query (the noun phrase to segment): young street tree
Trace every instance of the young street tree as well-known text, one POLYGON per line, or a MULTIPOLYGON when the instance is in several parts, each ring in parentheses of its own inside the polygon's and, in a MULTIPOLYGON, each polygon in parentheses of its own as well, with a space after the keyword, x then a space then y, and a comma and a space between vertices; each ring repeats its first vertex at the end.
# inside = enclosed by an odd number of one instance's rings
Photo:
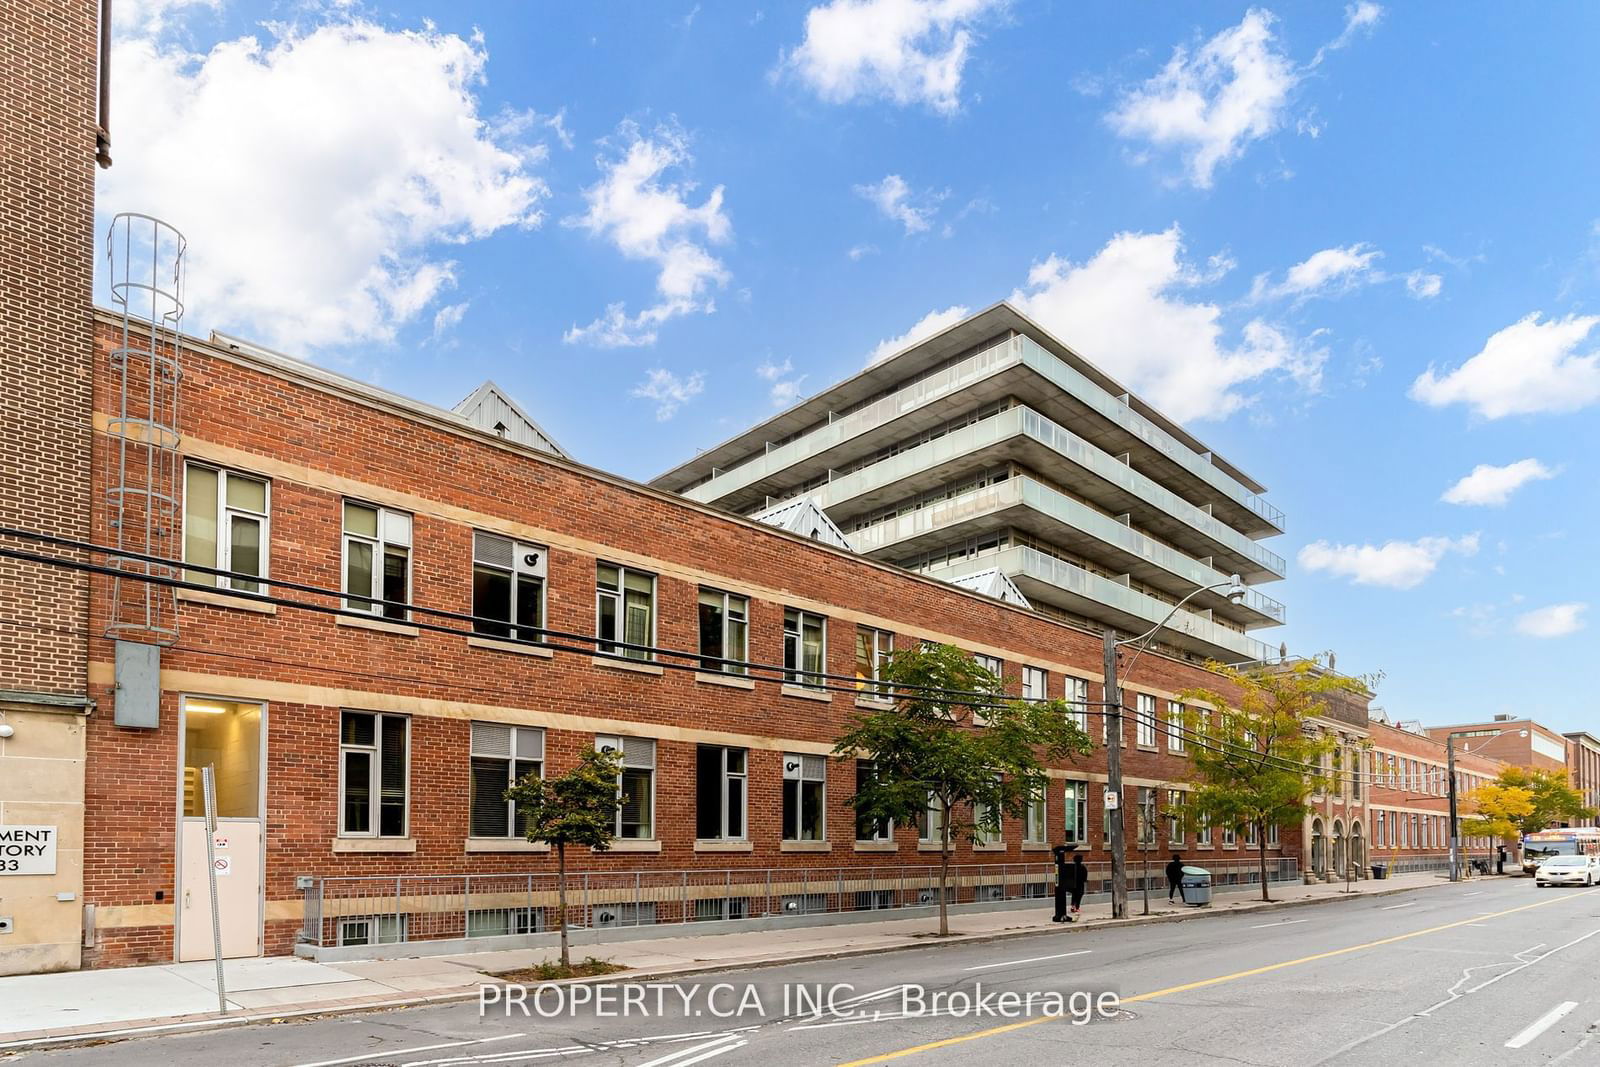
POLYGON ((850 802, 862 822, 912 825, 924 818, 936 819, 940 846, 939 936, 949 935, 947 900, 952 842, 961 839, 976 840, 999 833, 1002 815, 1021 816, 1031 800, 1047 791, 1046 763, 1074 759, 1092 747, 1065 701, 1021 701, 1004 697, 1000 680, 967 653, 948 645, 924 645, 891 653, 881 671, 879 690, 890 694, 894 706, 856 715, 833 749, 836 757, 870 761, 871 769, 850 802))
POLYGON ((1523 821, 1534 813, 1533 793, 1528 789, 1520 786, 1508 785, 1496 780, 1484 784, 1464 798, 1466 806, 1474 815, 1461 821, 1460 833, 1466 837, 1487 837, 1499 842, 1514 844, 1520 836, 1523 821))
POLYGON ((1468 798, 1478 818, 1463 822, 1462 834, 1493 835, 1512 844, 1521 836, 1559 825, 1581 823, 1595 816, 1595 810, 1584 805, 1582 794, 1571 786, 1567 770, 1555 771, 1518 767, 1509 767, 1502 770, 1495 780, 1482 786, 1468 798), (1479 826, 1478 819, 1511 824, 1500 827, 1500 832, 1479 826))
POLYGON ((546 779, 532 773, 515 782, 505 796, 515 804, 526 840, 554 845, 557 854, 560 955, 563 974, 571 970, 567 921, 567 889, 565 849, 568 844, 607 851, 615 834, 617 811, 627 799, 619 793, 620 755, 615 752, 584 751, 577 766, 558 778, 546 779))
POLYGON ((1311 719, 1323 713, 1329 695, 1365 692, 1362 682, 1326 671, 1309 661, 1283 667, 1242 669, 1213 663, 1208 668, 1238 693, 1232 701, 1215 691, 1201 688, 1186 690, 1180 695, 1185 704, 1183 719, 1196 786, 1184 807, 1186 825, 1191 828, 1204 825, 1256 830, 1262 900, 1270 901, 1266 855, 1269 828, 1297 824, 1311 811, 1306 799, 1313 793, 1327 791, 1334 782, 1321 768, 1337 748, 1336 739, 1317 728, 1311 719))

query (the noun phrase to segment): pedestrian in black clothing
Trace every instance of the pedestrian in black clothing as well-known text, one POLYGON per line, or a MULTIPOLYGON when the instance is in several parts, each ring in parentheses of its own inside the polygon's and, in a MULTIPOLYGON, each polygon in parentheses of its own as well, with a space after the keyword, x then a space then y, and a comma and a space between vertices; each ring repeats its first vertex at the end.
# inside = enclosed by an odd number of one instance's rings
POLYGON ((1183 862, 1179 854, 1173 852, 1171 860, 1167 865, 1165 871, 1169 888, 1169 902, 1173 902, 1175 894, 1179 894, 1183 873, 1183 862))
POLYGON ((1052 850, 1056 868, 1056 875, 1054 896, 1055 912, 1052 921, 1060 923, 1073 921, 1067 912, 1067 901, 1070 872, 1066 858, 1070 848, 1065 845, 1058 845, 1052 850))
POLYGON ((1067 870, 1070 876, 1071 910, 1072 915, 1079 914, 1082 899, 1086 890, 1087 882, 1087 870, 1083 860, 1082 854, 1074 854, 1074 864, 1067 870))

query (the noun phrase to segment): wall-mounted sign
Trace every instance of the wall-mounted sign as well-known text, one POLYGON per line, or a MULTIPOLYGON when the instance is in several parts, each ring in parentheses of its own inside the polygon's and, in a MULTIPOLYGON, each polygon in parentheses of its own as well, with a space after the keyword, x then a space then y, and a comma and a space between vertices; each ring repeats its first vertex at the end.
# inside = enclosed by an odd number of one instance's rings
POLYGON ((56 871, 57 843, 57 828, 53 826, 0 825, 0 875, 54 875, 56 871))
POLYGON ((221 877, 231 876, 231 857, 225 856, 217 856, 213 862, 216 876, 221 877))

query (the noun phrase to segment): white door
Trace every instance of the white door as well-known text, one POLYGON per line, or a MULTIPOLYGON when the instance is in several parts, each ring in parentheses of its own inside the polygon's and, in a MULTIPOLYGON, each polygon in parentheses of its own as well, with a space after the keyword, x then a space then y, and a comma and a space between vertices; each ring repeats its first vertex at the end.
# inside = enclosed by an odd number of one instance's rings
POLYGON ((185 696, 183 703, 183 776, 180 786, 180 821, 176 927, 177 957, 180 961, 215 959, 209 867, 215 868, 222 958, 255 957, 263 951, 263 829, 265 708, 261 705, 185 696), (208 858, 202 775, 206 766, 213 768, 217 826, 208 858))

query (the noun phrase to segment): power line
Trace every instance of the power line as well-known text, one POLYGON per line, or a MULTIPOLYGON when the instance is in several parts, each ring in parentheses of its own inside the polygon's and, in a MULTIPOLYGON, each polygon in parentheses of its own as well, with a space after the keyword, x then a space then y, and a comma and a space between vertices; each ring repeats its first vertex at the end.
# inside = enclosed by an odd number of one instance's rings
MULTIPOLYGON (((372 596, 352 597, 343 591, 164 558, 19 528, 0 526, 0 534, 87 553, 195 572, 344 601, 355 600, 403 611, 517 632, 514 638, 409 619, 403 625, 452 636, 483 637, 559 652, 584 653, 621 662, 640 662, 637 658, 607 650, 622 649, 690 661, 653 660, 656 667, 701 673, 711 664, 741 668, 730 676, 780 684, 800 684, 809 690, 853 694, 896 692, 903 699, 943 698, 977 710, 1001 708, 1017 702, 1050 703, 1053 698, 1007 698, 1002 694, 906 682, 891 682, 701 654, 658 645, 633 643, 543 627, 524 626, 500 619, 372 596), (579 645, 522 638, 523 631, 579 645)), ((1395 788, 1377 775, 1357 773, 1332 775, 1315 765, 1237 746, 1215 747, 1208 735, 1168 720, 1160 726, 1170 736, 1176 731, 1196 747, 1223 755, 1254 754, 1277 769, 1359 787, 1363 781, 1376 788, 1395 788)), ((169 588, 216 594, 216 587, 162 575, 130 571, 121 567, 43 555, 0 546, 0 556, 106 576, 129 578, 169 588)), ((232 598, 369 621, 373 613, 231 588, 220 592, 232 598)), ((1136 709, 1121 702, 1062 700, 1077 715, 1106 717, 1113 703, 1140 723, 1143 718, 1136 709)), ((334 673, 412 683, 426 680, 409 676, 315 668, 334 673)), ((263 664, 280 662, 182 645, 184 650, 263 664)), ((1425 798, 1432 794, 1407 792, 1408 797, 1425 798)), ((92 631, 60 631, 92 636, 92 631)))

